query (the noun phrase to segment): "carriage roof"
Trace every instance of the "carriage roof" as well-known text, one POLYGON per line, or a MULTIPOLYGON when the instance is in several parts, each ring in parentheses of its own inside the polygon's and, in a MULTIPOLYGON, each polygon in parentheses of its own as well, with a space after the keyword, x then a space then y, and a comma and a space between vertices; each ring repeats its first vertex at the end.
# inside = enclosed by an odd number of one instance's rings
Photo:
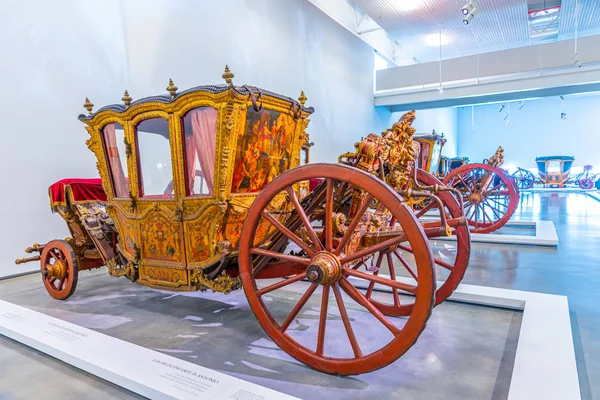
POLYGON ((572 156, 567 156, 562 155, 558 156, 546 156, 536 157, 536 162, 555 161, 563 161, 567 162, 569 161, 573 162, 575 158, 572 156))
POLYGON ((434 131, 431 133, 417 133, 413 135, 413 140, 416 141, 443 141, 444 144, 446 141, 443 134, 439 135, 434 131))
POLYGON ((287 102, 292 106, 294 105, 308 114, 314 113, 314 107, 304 107, 303 102, 303 92, 299 100, 256 87, 247 85, 239 86, 223 84, 218 85, 201 85, 179 92, 174 92, 172 96, 171 94, 155 95, 149 96, 133 101, 129 97, 129 105, 125 100, 129 95, 126 90, 125 96, 123 97, 124 103, 108 105, 100 108, 95 112, 91 112, 87 115, 83 114, 79 115, 78 119, 85 122, 93 120, 97 115, 107 111, 111 111, 117 113, 122 113, 126 111, 130 108, 141 104, 155 102, 165 104, 173 103, 182 97, 191 94, 196 94, 207 93, 213 95, 222 93, 231 90, 237 94, 244 96, 249 96, 251 92, 257 93, 287 102))

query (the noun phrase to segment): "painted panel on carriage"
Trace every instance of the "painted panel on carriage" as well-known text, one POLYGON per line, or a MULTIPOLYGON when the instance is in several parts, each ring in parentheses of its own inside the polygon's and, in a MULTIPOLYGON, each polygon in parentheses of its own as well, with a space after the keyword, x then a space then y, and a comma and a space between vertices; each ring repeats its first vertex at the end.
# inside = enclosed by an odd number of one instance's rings
POLYGON ((180 223, 173 221, 160 212, 155 212, 142 223, 142 252, 143 258, 148 259, 171 261, 182 261, 181 236, 181 228, 180 223))
POLYGON ((236 193, 252 193, 260 191, 265 185, 290 168, 291 155, 296 122, 292 116, 272 110, 262 110, 257 112, 250 106, 247 112, 245 130, 238 139, 237 144, 235 164, 231 192, 236 193))
POLYGON ((211 251, 211 247, 214 247, 213 243, 214 233, 215 215, 217 210, 213 207, 206 211, 202 217, 196 220, 188 222, 185 228, 187 234, 186 238, 188 241, 188 262, 196 262, 208 259, 213 251, 211 251))

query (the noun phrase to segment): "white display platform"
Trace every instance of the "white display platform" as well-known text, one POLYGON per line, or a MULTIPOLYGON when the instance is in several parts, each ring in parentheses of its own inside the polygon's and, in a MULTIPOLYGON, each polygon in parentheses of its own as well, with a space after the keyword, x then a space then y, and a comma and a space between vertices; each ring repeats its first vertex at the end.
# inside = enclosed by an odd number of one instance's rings
POLYGON ((596 200, 600 201, 600 192, 596 191, 587 191, 586 194, 596 200))
MULTIPOLYGON (((562 296, 513 290, 471 285, 461 284, 448 300, 488 306, 522 310, 523 314, 509 392, 508 400, 530 400, 534 399, 557 400, 576 400, 581 398, 567 296, 562 296)), ((369 287, 365 281, 351 277, 354 285, 363 288, 369 287)), ((397 280, 412 284, 416 284, 412 278, 397 278, 397 280)), ((375 289, 391 292, 389 287, 376 284, 375 289)), ((390 278, 386 274, 380 276, 390 278)))
MULTIPOLYGON (((483 234, 471 233, 471 242, 483 243, 506 244, 527 245, 557 247, 558 243, 558 237, 553 221, 511 220, 505 226, 509 227, 512 226, 532 226, 535 230, 535 236, 489 233, 483 234)), ((456 236, 447 237, 441 236, 435 238, 435 240, 456 241, 456 236)))
POLYGON ((197 399, 266 400, 291 400, 296 398, 253 383, 249 382, 127 342, 109 336, 14 304, 0 300, 0 334, 61 360, 80 369, 141 395, 153 399, 197 399))
POLYGON ((541 187, 539 188, 525 189, 521 189, 520 192, 522 193, 543 192, 585 192, 596 191, 593 189, 584 189, 577 187, 554 188, 545 188, 541 187))

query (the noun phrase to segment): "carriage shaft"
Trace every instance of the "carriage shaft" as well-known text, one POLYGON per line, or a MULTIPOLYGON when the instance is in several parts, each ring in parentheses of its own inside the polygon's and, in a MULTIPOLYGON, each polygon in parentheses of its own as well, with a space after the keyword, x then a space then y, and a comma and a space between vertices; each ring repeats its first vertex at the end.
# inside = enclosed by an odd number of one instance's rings
POLYGON ((15 264, 20 265, 18 264, 23 264, 29 262, 35 261, 39 261, 41 258, 41 256, 39 255, 37 256, 23 258, 15 260, 15 264))

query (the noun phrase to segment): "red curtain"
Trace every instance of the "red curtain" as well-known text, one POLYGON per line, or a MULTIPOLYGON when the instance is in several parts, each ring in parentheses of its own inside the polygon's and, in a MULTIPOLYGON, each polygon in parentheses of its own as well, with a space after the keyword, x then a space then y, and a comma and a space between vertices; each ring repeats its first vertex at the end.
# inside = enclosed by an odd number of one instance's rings
POLYGON ((105 140, 106 151, 112 175, 113 184, 115 191, 115 196, 121 198, 127 198, 129 193, 128 186, 128 181, 126 177, 122 166, 117 143, 115 128, 115 124, 109 124, 104 127, 103 132, 105 140))

